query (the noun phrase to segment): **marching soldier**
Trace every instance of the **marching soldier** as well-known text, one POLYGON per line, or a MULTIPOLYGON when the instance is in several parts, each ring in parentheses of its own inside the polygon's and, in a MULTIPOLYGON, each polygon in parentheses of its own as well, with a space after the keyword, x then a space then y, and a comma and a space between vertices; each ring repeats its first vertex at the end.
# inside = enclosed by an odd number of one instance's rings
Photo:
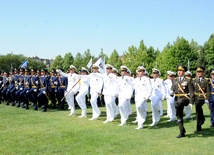
POLYGON ((9 73, 8 72, 4 72, 3 83, 1 87, 1 94, 3 97, 6 102, 7 100, 7 105, 8 103, 8 98, 6 94, 7 90, 8 90, 9 80, 9 73))
POLYGON ((18 80, 17 79, 18 85, 17 87, 16 85, 16 89, 18 89, 15 93, 18 103, 17 102, 17 107, 20 107, 21 102, 23 105, 24 102, 21 97, 20 94, 23 90, 24 88, 24 84, 25 72, 25 68, 20 68, 20 76, 18 80))
POLYGON ((133 88, 131 78, 130 79, 127 75, 128 69, 126 66, 121 66, 121 74, 122 76, 118 78, 118 91, 119 105, 119 109, 121 117, 121 124, 118 126, 121 126, 126 125, 126 121, 127 121, 130 114, 130 110, 128 109, 128 105, 133 93, 133 88))
POLYGON ((185 73, 187 69, 184 65, 181 64, 177 66, 178 73, 178 78, 175 78, 173 81, 172 87, 171 89, 171 93, 170 93, 172 97, 175 95, 174 105, 175 105, 177 120, 178 126, 179 124, 180 134, 176 137, 178 138, 185 137, 185 133, 186 131, 183 125, 183 110, 185 105, 186 107, 189 103, 192 104, 194 103, 194 88, 193 83, 191 78, 185 77, 184 76, 185 73))
POLYGON ((135 122, 138 122, 138 127, 135 129, 143 129, 143 124, 146 120, 147 112, 148 108, 147 101, 150 97, 152 94, 152 87, 150 79, 148 77, 144 76, 144 74, 146 70, 143 66, 140 66, 136 69, 138 69, 138 77, 134 79, 135 96, 135 102, 137 114, 137 117, 135 122))
MULTIPOLYGON (((61 106, 61 108, 59 109, 64 110, 65 99, 62 100, 62 99, 64 96, 65 92, 67 88, 67 84, 68 84, 67 78, 62 76, 58 73, 57 75, 58 77, 58 82, 57 80, 58 87, 56 87, 57 91, 57 96, 58 102, 61 106)), ((64 72, 64 69, 59 68, 60 71, 64 72)))
POLYGON ((53 69, 51 71, 51 76, 49 80, 49 91, 50 89, 49 96, 54 109, 56 108, 56 96, 58 81, 57 83, 58 77, 56 75, 56 71, 57 70, 53 69))
POLYGON ((10 92, 11 97, 14 102, 12 102, 12 106, 15 106, 15 103, 19 102, 18 101, 18 99, 16 95, 15 94, 18 89, 18 80, 20 76, 19 73, 19 69, 18 68, 14 68, 14 72, 15 74, 13 80, 14 78, 14 83, 15 83, 13 88, 10 92))
POLYGON ((39 87, 39 79, 36 74, 36 69, 32 68, 31 71, 31 75, 30 84, 29 84, 31 89, 27 92, 27 95, 30 100, 31 98, 32 103, 33 101, 34 110, 38 110, 37 105, 37 95, 39 87))
POLYGON ((11 69, 9 79, 9 85, 6 93, 8 100, 8 101, 6 105, 10 105, 9 104, 10 101, 12 106, 13 106, 15 101, 12 97, 10 91, 14 88, 15 82, 14 71, 15 70, 11 69))
POLYGON ((69 106, 68 110, 69 109, 71 109, 71 114, 70 112, 69 116, 71 115, 75 115, 75 109, 74 100, 74 96, 77 92, 79 88, 79 78, 77 74, 75 73, 76 67, 72 65, 70 65, 70 73, 67 74, 59 70, 56 71, 63 76, 68 78, 68 81, 67 92, 69 92, 69 94, 67 94, 66 99, 69 106))
POLYGON ((211 97, 209 102, 210 114, 211 112, 210 116, 211 118, 211 123, 210 127, 214 127, 214 69, 212 69, 211 72, 211 78, 209 79, 210 81, 211 93, 211 97))
MULTIPOLYGON (((78 95, 76 96, 76 100, 78 104, 82 110, 82 113, 80 117, 79 115, 79 118, 86 117, 87 117, 86 108, 86 96, 88 93, 89 87, 89 83, 90 85, 89 79, 85 78, 81 78, 80 83, 80 87, 78 95)), ((81 74, 83 75, 87 75, 88 71, 86 68, 82 67, 81 74)))
MULTIPOLYGON (((189 109, 189 106, 184 106, 185 112, 186 117, 183 119, 191 119, 190 116, 191 116, 191 112, 190 108, 192 108, 192 104, 189 105, 191 106, 189 109)), ((192 77, 192 73, 190 71, 186 71, 185 73, 185 77, 193 78, 192 77)))
POLYGON ((152 126, 157 125, 157 124, 160 120, 160 116, 161 116, 158 110, 158 106, 160 106, 159 103, 164 97, 165 99, 166 94, 166 90, 163 80, 159 78, 160 72, 158 69, 153 68, 152 70, 153 74, 153 79, 151 79, 152 87, 152 96, 150 97, 151 101, 152 109, 152 121, 153 121, 151 125, 149 126, 152 126))
POLYGON ((201 126, 203 125, 205 120, 202 107, 205 104, 203 103, 209 104, 210 96, 211 98, 210 84, 208 80, 209 79, 204 78, 203 76, 205 68, 200 66, 198 66, 196 70, 197 74, 197 76, 193 82, 195 93, 195 103, 196 111, 197 127, 196 132, 198 132, 202 130, 201 126))
POLYGON ((45 74, 46 70, 42 68, 41 71, 41 75, 39 83, 40 87, 40 92, 37 96, 39 104, 40 105, 42 105, 42 112, 46 112, 47 111, 48 99, 47 93, 48 89, 48 79, 45 74))
POLYGON ((25 68, 25 74, 23 86, 24 86, 23 90, 20 94, 21 97, 24 102, 22 105, 22 108, 29 109, 29 102, 28 98, 27 93, 30 89, 30 82, 31 76, 30 78, 29 71, 30 71, 29 68, 25 68))
POLYGON ((38 68, 37 73, 37 77, 40 78, 41 74, 41 72, 38 68))

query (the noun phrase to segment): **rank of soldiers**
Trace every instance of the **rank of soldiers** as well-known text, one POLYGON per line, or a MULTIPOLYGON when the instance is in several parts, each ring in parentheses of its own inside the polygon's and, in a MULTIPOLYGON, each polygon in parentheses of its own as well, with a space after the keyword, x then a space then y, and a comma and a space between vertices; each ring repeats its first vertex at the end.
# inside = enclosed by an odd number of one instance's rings
POLYGON ((185 133, 186 131, 183 124, 183 112, 184 108, 186 116, 184 119, 190 119, 192 107, 192 105, 195 105, 196 111, 196 119, 197 121, 196 132, 200 132, 205 120, 202 107, 206 103, 208 106, 210 111, 211 123, 210 127, 213 127, 214 123, 213 114, 214 116, 214 69, 210 71, 211 78, 205 78, 203 75, 205 69, 199 65, 196 69, 197 74, 196 78, 192 78, 192 73, 188 71, 186 67, 182 64, 177 66, 177 73, 178 77, 176 78, 176 73, 171 71, 167 71, 167 78, 165 81, 160 78, 161 72, 157 69, 152 69, 152 79, 146 70, 143 66, 139 66, 136 71, 136 77, 131 77, 131 71, 125 66, 121 66, 121 76, 118 72, 112 65, 108 64, 106 66, 106 74, 99 74, 99 66, 95 65, 92 66, 93 73, 91 73, 84 67, 76 74, 76 67, 71 65, 69 70, 65 73, 63 69, 52 69, 50 75, 45 69, 37 70, 33 68, 16 68, 11 70, 10 73, 6 72, 1 72, 0 81, 0 102, 5 101, 7 105, 11 104, 13 106, 29 109, 29 103, 32 103, 34 110, 38 110, 38 107, 41 107, 43 112, 47 111, 48 104, 50 99, 53 108, 56 108, 56 103, 60 104, 60 109, 64 110, 65 99, 71 112, 69 115, 75 115, 75 99, 82 111, 80 118, 87 117, 87 112, 86 101, 88 96, 90 96, 90 101, 93 111, 91 120, 97 120, 101 113, 98 102, 101 94, 106 106, 106 111, 107 119, 102 123, 111 123, 117 116, 120 112, 121 122, 120 126, 126 125, 129 117, 132 112, 131 101, 134 98, 137 113, 136 120, 131 123, 137 123, 137 129, 143 129, 143 125, 146 120, 148 106, 147 101, 151 99, 152 115, 152 124, 149 126, 154 126, 158 124, 163 113, 162 104, 162 100, 167 99, 167 115, 164 117, 169 117, 168 122, 174 122, 177 116, 177 122, 179 127, 180 133, 177 138, 185 137, 185 133))

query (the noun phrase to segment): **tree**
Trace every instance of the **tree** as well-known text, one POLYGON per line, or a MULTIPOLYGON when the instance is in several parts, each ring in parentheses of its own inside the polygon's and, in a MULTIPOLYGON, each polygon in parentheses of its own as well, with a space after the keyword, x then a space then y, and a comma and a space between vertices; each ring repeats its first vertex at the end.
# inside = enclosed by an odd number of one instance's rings
POLYGON ((75 59, 74 60, 73 64, 76 68, 77 70, 81 70, 81 68, 83 65, 83 59, 81 53, 78 52, 76 55, 75 59))
POLYGON ((67 53, 66 53, 62 62, 62 67, 65 71, 66 70, 70 68, 70 65, 72 65, 74 61, 74 58, 72 54, 71 53, 71 52, 67 53))
POLYGON ((50 69, 54 68, 53 69, 63 68, 62 63, 63 65, 63 57, 62 59, 61 55, 57 55, 59 56, 56 56, 53 62, 50 66, 50 69))
POLYGON ((206 43, 205 41, 204 47, 205 55, 206 53, 205 58, 207 63, 206 66, 207 73, 210 73, 208 72, 212 69, 214 69, 214 34, 212 34, 209 38, 209 39, 206 43))
POLYGON ((122 64, 122 61, 120 57, 119 56, 118 51, 117 53, 116 49, 114 49, 109 58, 110 59, 108 59, 106 64, 111 64, 111 65, 115 67, 113 68, 119 69, 122 64))

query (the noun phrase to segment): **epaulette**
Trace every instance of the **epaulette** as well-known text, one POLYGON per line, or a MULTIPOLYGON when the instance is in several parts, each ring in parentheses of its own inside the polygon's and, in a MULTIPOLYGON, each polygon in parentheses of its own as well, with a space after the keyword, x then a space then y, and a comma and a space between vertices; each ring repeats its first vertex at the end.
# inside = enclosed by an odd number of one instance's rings
POLYGON ((197 78, 192 78, 192 80, 195 80, 197 78))
POLYGON ((190 77, 186 77, 184 78, 191 79, 190 77))
POLYGON ((206 80, 209 80, 211 78, 207 78, 205 77, 206 80))

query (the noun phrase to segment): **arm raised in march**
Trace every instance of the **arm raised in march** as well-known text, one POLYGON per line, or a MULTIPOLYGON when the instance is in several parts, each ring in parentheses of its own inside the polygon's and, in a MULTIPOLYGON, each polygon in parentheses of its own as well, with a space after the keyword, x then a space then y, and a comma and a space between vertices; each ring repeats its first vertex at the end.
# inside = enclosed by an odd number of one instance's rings
POLYGON ((68 74, 65 73, 61 71, 57 70, 55 71, 60 72, 58 73, 64 77, 68 77, 68 74))

